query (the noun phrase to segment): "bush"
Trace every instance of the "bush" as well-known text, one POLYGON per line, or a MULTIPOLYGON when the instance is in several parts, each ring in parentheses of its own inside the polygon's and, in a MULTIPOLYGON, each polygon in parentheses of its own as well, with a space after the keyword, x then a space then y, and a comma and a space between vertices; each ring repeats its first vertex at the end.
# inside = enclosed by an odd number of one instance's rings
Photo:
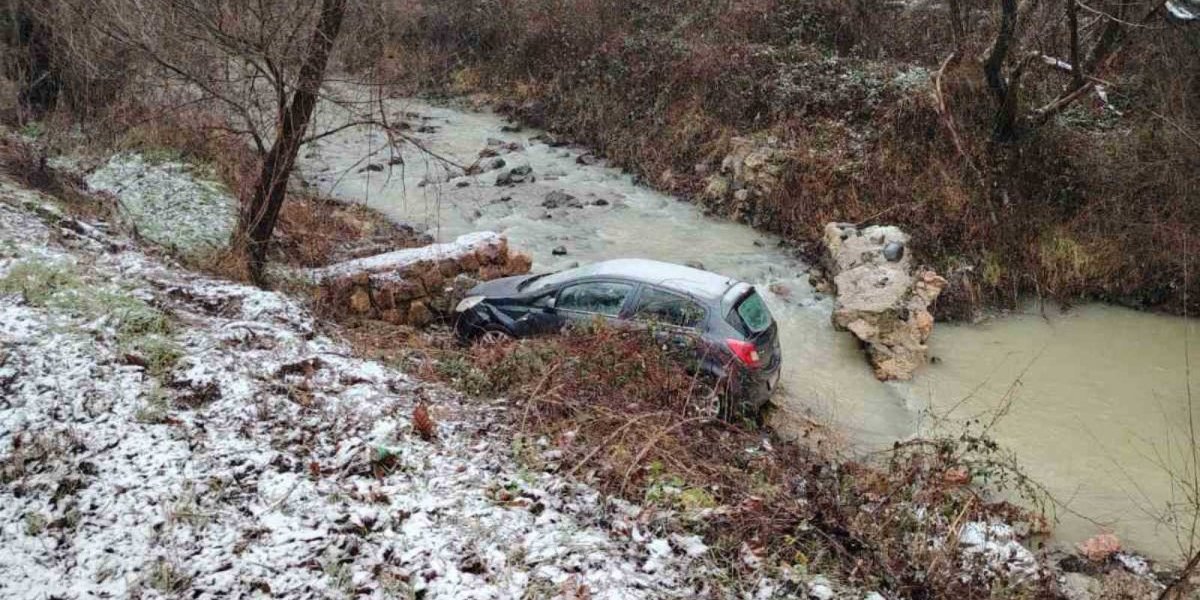
POLYGON ((1006 489, 1034 493, 1031 485, 1014 469, 1012 456, 984 437, 966 431, 953 439, 910 442, 872 462, 840 462, 824 454, 715 417, 709 388, 688 373, 687 362, 693 354, 663 348, 651 334, 589 327, 557 337, 521 340, 494 346, 477 345, 465 351, 440 350, 439 365, 426 373, 457 384, 470 393, 507 396, 510 418, 519 433, 513 449, 523 463, 543 468, 554 461, 563 472, 582 477, 602 491, 680 515, 672 526, 703 535, 712 549, 711 558, 728 570, 735 580, 757 577, 745 561, 750 553, 764 569, 834 573, 848 583, 914 598, 986 598, 1009 583, 966 572, 955 539, 962 522, 992 518, 1038 520, 1011 506, 980 501, 989 490, 1006 489), (554 459, 537 456, 549 446, 554 459))

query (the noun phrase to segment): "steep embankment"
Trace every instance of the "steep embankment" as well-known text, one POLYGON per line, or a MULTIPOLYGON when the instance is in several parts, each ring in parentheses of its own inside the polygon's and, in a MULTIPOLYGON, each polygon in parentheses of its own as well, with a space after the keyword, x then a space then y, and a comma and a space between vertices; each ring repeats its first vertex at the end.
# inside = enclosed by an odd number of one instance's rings
POLYGON ((334 594, 455 598, 547 596, 587 588, 595 598, 664 597, 686 594, 694 557, 705 553, 699 539, 640 532, 635 509, 545 472, 524 470, 510 458, 505 430, 493 416, 501 405, 464 401, 439 387, 421 384, 384 365, 354 358, 345 346, 323 335, 305 309, 280 294, 200 276, 146 252, 105 225, 65 218, 45 198, 0 181, 0 521, 0 596, 33 598, 108 595, 327 597, 334 594))
MULTIPOLYGON (((935 312, 941 318, 972 315, 982 304, 1013 305, 1025 294, 1069 300, 1093 298, 1179 313, 1187 297, 1193 314, 1200 305, 1181 291, 1199 281, 1183 264, 1196 260, 1196 244, 1186 243, 1200 219, 1194 192, 1199 182, 1193 109, 1180 99, 1195 95, 1195 59, 1196 28, 1153 26, 1121 37, 1120 59, 1097 73, 1105 84, 1044 123, 1024 122, 1017 139, 998 141, 993 136, 995 105, 977 57, 985 54, 995 34, 995 5, 971 7, 967 39, 953 40, 944 3, 904 2, 887 4, 781 0, 746 2, 612 2, 411 2, 393 10, 390 46, 364 45, 354 64, 377 63, 379 74, 409 88, 489 96, 523 119, 581 142, 665 191, 694 198, 717 212, 806 244, 816 244, 827 221, 894 224, 911 233, 920 258, 951 280, 935 312)), ((1037 61, 1022 60, 1021 111, 1051 102, 1071 78, 1037 61)), ((1066 52, 1060 12, 1046 4, 1024 29, 1026 51, 1066 52)), ((1088 15, 1088 26, 1098 31, 1104 20, 1088 15)))

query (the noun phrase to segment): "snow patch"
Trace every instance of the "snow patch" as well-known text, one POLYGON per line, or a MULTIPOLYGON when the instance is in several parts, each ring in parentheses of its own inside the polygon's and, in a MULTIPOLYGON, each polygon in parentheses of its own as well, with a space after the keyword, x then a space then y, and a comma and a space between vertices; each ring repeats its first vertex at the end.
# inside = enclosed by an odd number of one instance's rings
POLYGON ((196 168, 185 163, 172 161, 158 162, 149 161, 141 154, 132 153, 115 156, 85 179, 91 191, 108 193, 116 197, 122 210, 136 228, 139 234, 152 242, 190 256, 225 247, 235 226, 237 214, 237 202, 222 185, 197 174, 196 168))
POLYGON ((966 562, 981 561, 983 570, 989 574, 1003 574, 1019 579, 1036 577, 1038 566, 1033 554, 1016 540, 1016 533, 1010 525, 1001 523, 988 523, 974 521, 966 523, 959 535, 959 540, 966 562))

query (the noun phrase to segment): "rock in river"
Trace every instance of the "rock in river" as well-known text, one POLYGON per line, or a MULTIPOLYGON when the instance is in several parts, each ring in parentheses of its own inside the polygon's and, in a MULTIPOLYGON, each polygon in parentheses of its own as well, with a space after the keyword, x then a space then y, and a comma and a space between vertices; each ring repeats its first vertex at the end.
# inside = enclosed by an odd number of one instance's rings
POLYGON ((546 194, 542 203, 542 207, 549 209, 566 208, 583 208, 582 202, 574 196, 560 191, 553 191, 546 194))
POLYGON ((506 172, 502 172, 497 175, 495 185, 500 186, 515 184, 534 180, 532 173, 532 168, 526 165, 515 167, 506 172))
POLYGON ((913 268, 910 254, 904 251, 909 236, 898 228, 887 226, 873 226, 861 230, 850 224, 829 223, 825 228, 826 267, 833 280, 837 296, 833 319, 835 327, 852 332, 866 347, 877 378, 884 380, 909 380, 916 369, 926 362, 928 350, 925 343, 932 331, 934 320, 929 308, 947 282, 933 271, 913 268))

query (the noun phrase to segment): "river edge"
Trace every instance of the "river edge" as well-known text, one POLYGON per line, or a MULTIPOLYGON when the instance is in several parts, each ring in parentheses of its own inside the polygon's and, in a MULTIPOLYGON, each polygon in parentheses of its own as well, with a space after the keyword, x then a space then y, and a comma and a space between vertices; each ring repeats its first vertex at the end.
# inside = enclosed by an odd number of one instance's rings
MULTIPOLYGON (((768 287, 769 283, 780 283, 798 292, 788 299, 774 296, 772 310, 793 310, 798 303, 801 311, 824 313, 824 318, 803 317, 806 323, 799 330, 811 342, 789 352, 796 357, 796 364, 815 365, 817 370, 840 375, 824 377, 825 383, 792 379, 796 396, 809 399, 803 403, 793 403, 801 409, 791 413, 792 423, 802 426, 812 422, 827 424, 839 420, 852 439, 873 439, 876 447, 886 447, 894 440, 908 438, 918 434, 929 422, 929 414, 956 405, 973 387, 996 383, 989 378, 995 365, 985 365, 974 380, 965 383, 951 382, 944 384, 946 390, 958 390, 962 394, 949 399, 934 396, 920 386, 945 379, 944 373, 953 374, 959 363, 955 355, 976 331, 1003 326, 1013 318, 1022 319, 1021 311, 996 311, 975 325, 941 324, 933 337, 934 353, 941 361, 920 374, 914 384, 881 386, 876 382, 863 378, 864 362, 856 346, 845 336, 831 330, 827 323, 831 300, 811 290, 807 282, 807 266, 793 254, 783 257, 770 259, 792 265, 787 276, 754 271, 746 275, 745 260, 735 258, 708 268, 737 274, 768 287)), ((575 159, 590 154, 586 148, 564 144, 563 140, 542 138, 536 142, 528 141, 543 135, 538 130, 524 128, 491 109, 479 99, 434 97, 422 99, 397 99, 399 105, 430 105, 462 114, 464 108, 473 114, 471 127, 478 127, 480 120, 490 123, 488 133, 507 143, 519 143, 526 151, 537 153, 528 160, 535 162, 562 158, 575 159)), ((466 178, 466 189, 444 184, 431 186, 435 192, 422 187, 422 177, 409 177, 406 183, 408 198, 415 189, 418 200, 404 200, 405 204, 421 203, 437 207, 437 220, 433 224, 449 233, 455 232, 453 208, 460 198, 467 198, 463 204, 481 213, 484 224, 506 223, 507 216, 488 213, 497 204, 484 198, 493 189, 506 193, 510 188, 492 188, 489 173, 466 178)), ((569 235, 539 224, 537 230, 523 234, 534 240, 535 270, 560 268, 578 260, 592 260, 611 257, 600 247, 584 248, 579 252, 573 247, 569 235), (549 250, 560 245, 571 250, 567 256, 553 256, 549 250), (566 240, 542 240, 538 235, 560 236, 566 240)), ((407 219, 421 214, 420 208, 390 206, 385 189, 338 178, 338 193, 352 198, 367 199, 367 203, 397 219, 407 219)), ((1092 464, 1088 472, 1098 474, 1093 480, 1115 484, 1095 495, 1110 503, 1102 512, 1113 515, 1130 514, 1140 508, 1129 504, 1129 498, 1123 487, 1129 482, 1108 477, 1110 464, 1092 464)), ((747 245, 769 249, 780 245, 781 239, 755 230, 751 236, 735 233, 733 229, 750 229, 723 219, 706 216, 702 221, 713 231, 742 240, 747 245)), ((624 171, 615 184, 590 176, 555 177, 565 186, 616 186, 622 194, 643 202, 639 185, 645 183, 624 171)), ((1099 531, 1093 521, 1063 510, 1068 542, 1081 541, 1099 531)), ((1073 498, 1078 495, 1080 474, 1061 478, 1061 466, 1047 471, 1056 497, 1073 498)), ((1118 532, 1137 546, 1162 549, 1170 541, 1158 534, 1146 536, 1117 528, 1118 532)), ((683 262, 697 257, 696 252, 677 252, 655 247, 653 258, 683 262)), ((479 135, 458 149, 472 155, 489 136, 479 135)), ((517 190, 517 201, 507 204, 536 206, 541 198, 523 198, 533 192, 517 190)), ((681 198, 653 195, 684 206, 697 213, 703 208, 681 198)), ((1040 455, 1058 463, 1071 455, 1052 448, 1040 455)), ((453 145, 463 142, 457 126, 444 124, 453 145)), ((724 252, 740 256, 747 255, 741 246, 720 246, 724 252)), ((540 181, 538 190, 545 191, 554 187, 555 183, 540 181)), ((572 164, 563 171, 585 170, 591 168, 572 164)), ((1144 467, 1139 467, 1145 476, 1157 478, 1157 474, 1144 467)), ((1119 432, 1110 435, 1114 439, 1127 439, 1129 435, 1119 432)), ((552 222, 560 213, 540 215, 552 222)), ((1139 525, 1144 532, 1155 529, 1151 524, 1139 525)), ((1151 431, 1132 436, 1139 439, 1155 433, 1151 431)), ((637 241, 633 248, 646 248, 644 241, 637 241)), ((1154 552, 1159 558, 1169 558, 1168 553, 1154 552)), ((1094 406, 1080 414, 1095 414, 1094 406)), ((1122 397, 1112 402, 1127 404, 1122 397)), ((438 119, 425 114, 433 124, 438 119)), ((1139 451, 1130 449, 1135 460, 1139 451)), ((1041 437, 1034 428, 1030 435, 1041 437)), ((1109 367, 1103 374, 1114 375, 1109 367)), ((1163 498, 1166 494, 1156 493, 1155 498, 1163 498)), ((428 139, 438 140, 438 133, 428 139)), ((1017 437, 1017 446, 1024 442, 1017 437)), ((1012 384, 1015 377, 1004 382, 1012 384)))

